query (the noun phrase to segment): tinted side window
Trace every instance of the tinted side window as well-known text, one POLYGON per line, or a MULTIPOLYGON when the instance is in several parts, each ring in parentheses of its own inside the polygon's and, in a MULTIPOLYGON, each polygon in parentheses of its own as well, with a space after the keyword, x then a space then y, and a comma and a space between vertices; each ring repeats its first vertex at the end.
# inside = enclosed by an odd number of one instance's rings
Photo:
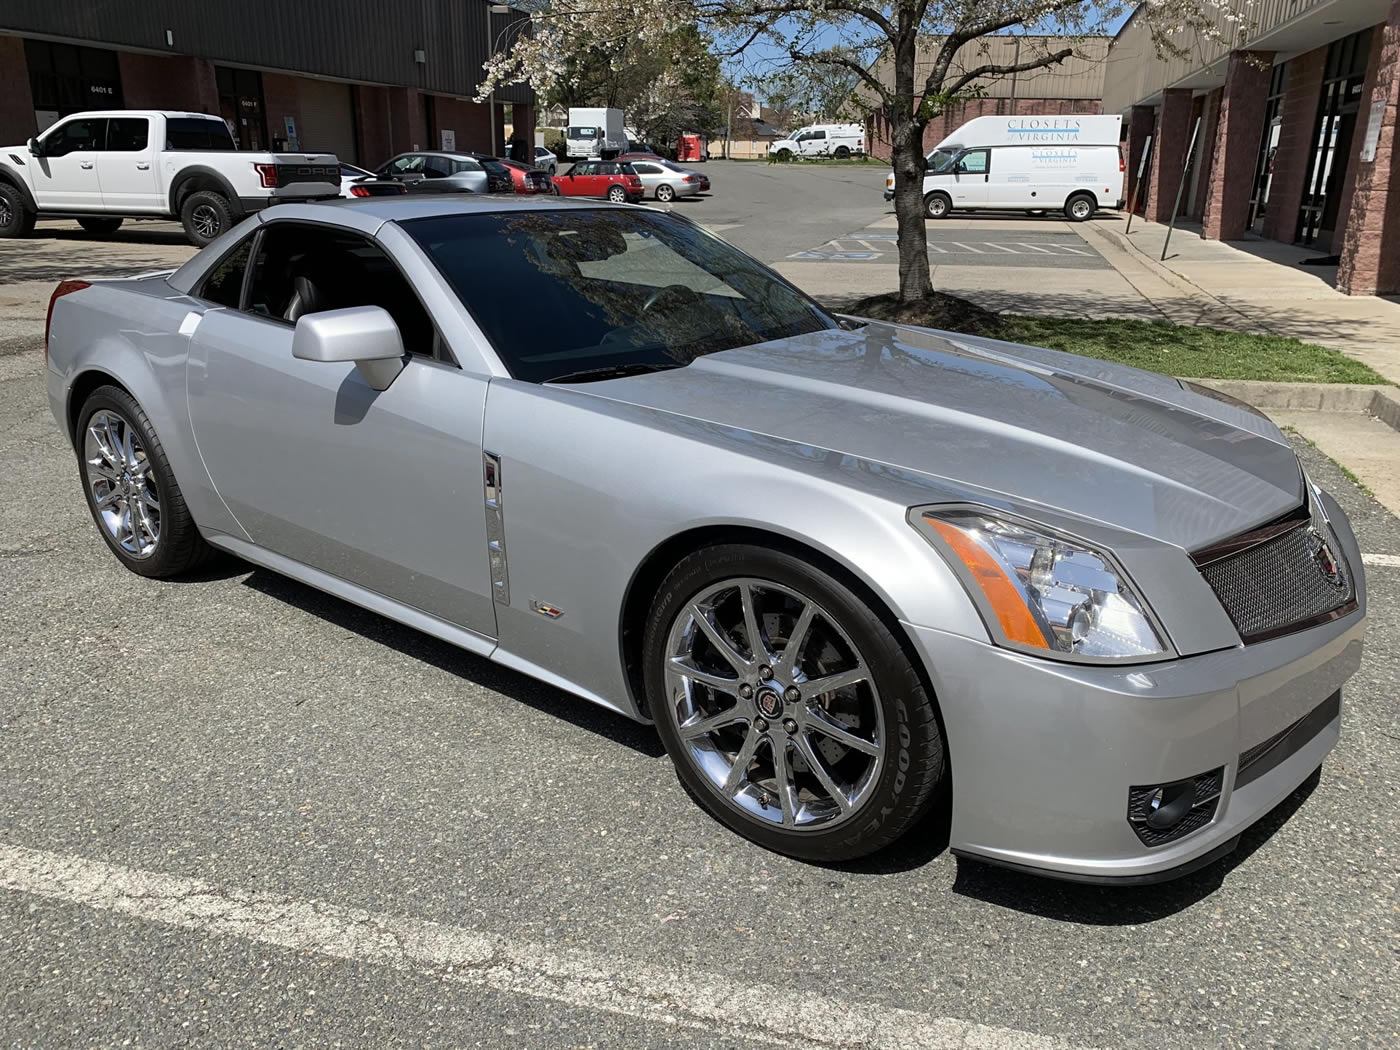
POLYGON ((60 157, 69 153, 94 151, 103 148, 106 132, 107 119, 72 120, 53 130, 44 139, 43 152, 46 157, 60 157))
POLYGON ((109 120, 106 149, 110 151, 138 152, 146 150, 149 142, 149 121, 145 118, 114 118, 109 120))
POLYGON ((218 263, 206 276, 200 290, 196 293, 198 297, 231 309, 239 309, 240 297, 253 238, 250 236, 231 253, 218 263))
POLYGON ((430 179, 444 178, 451 174, 452 161, 446 158, 436 157, 428 157, 423 159, 422 170, 425 176, 430 179))
POLYGON ((434 357, 437 334, 428 313, 400 271, 376 244, 359 234, 317 225, 281 222, 267 225, 260 240, 249 289, 248 312, 292 325, 302 315, 357 306, 380 306, 395 320, 407 352, 434 357))
POLYGON ((635 162, 631 165, 634 172, 638 174, 660 174, 662 169, 652 164, 635 162))

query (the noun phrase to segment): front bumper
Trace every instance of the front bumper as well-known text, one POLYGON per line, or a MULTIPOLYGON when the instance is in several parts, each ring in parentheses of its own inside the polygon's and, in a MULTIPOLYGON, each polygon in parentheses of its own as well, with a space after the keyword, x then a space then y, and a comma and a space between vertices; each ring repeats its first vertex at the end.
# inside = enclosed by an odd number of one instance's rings
POLYGON ((952 773, 952 849, 960 855, 1072 879, 1111 882, 1144 882, 1176 877, 1229 850, 1242 832, 1266 814, 1308 778, 1339 739, 1341 712, 1276 754, 1266 772, 1236 786, 1240 755, 1320 708, 1360 666, 1364 627, 1364 607, 1342 619, 1269 641, 1157 664, 1122 667, 1063 664, 1007 651, 976 640, 909 625, 905 627, 927 663, 944 719, 952 773), (1220 797, 1210 823, 1162 846, 1148 847, 1137 837, 1127 819, 1130 788, 1190 778, 1223 767, 1220 797))

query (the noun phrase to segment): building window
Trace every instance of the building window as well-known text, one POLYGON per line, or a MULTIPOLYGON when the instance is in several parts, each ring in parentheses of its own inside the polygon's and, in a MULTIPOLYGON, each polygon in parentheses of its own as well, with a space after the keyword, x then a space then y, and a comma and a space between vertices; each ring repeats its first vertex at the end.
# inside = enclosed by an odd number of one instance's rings
POLYGON ((215 69, 221 114, 232 130, 241 150, 262 150, 267 148, 268 138, 261 75, 258 71, 218 66, 215 69))
POLYGON ((1247 224, 1247 228, 1256 233, 1260 231, 1267 216, 1268 204, 1273 178, 1275 158, 1280 140, 1289 64, 1285 62, 1273 66, 1266 105, 1264 124, 1256 164, 1247 224))
POLYGON ((24 45, 37 126, 40 133, 63 116, 79 111, 122 108, 123 103, 117 56, 113 51, 26 39, 24 45))
POLYGON ((1367 29, 1334 42, 1329 48, 1320 100, 1313 132, 1295 241, 1305 246, 1316 246, 1325 251, 1331 250, 1348 163, 1353 153, 1352 146, 1370 51, 1371 30, 1367 29))

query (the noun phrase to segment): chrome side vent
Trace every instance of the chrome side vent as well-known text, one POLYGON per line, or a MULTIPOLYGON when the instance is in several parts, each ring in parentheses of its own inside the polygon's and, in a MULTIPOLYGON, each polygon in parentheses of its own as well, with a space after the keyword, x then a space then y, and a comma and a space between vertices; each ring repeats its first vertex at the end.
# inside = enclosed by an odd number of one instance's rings
POLYGON ((483 475, 488 555, 493 596, 495 602, 508 605, 510 600, 506 549, 505 545, 500 456, 488 451, 483 453, 483 475))

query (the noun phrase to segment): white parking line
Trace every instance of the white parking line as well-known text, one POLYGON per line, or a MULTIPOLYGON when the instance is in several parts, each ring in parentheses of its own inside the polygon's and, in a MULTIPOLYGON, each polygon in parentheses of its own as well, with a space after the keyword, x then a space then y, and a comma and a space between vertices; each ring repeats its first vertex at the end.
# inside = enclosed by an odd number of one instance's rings
POLYGON ((1009 248, 999 244, 991 242, 985 242, 989 247, 996 248, 1002 251, 1012 254, 1022 254, 1013 248, 1009 248))
POLYGON ((182 929, 204 936, 229 937, 412 973, 453 985, 480 988, 634 1018, 656 1026, 700 1030, 733 1039, 806 1048, 862 1047, 895 1050, 996 1050, 1072 1050, 1062 1039, 847 999, 718 978, 710 967, 650 966, 620 957, 489 935, 466 928, 261 892, 229 890, 195 879, 149 872, 71 855, 0 844, 0 888, 182 929))
POLYGON ((1046 254, 1056 254, 1047 249, 1023 242, 1011 242, 1021 246, 1029 248, 1034 251, 1040 252, 1046 254))
POLYGON ((986 254, 986 253, 961 242, 948 242, 954 245, 963 248, 972 253, 977 254, 986 254))
POLYGON ((856 243, 860 244, 866 249, 872 251, 883 251, 884 245, 878 247, 866 240, 857 238, 856 243))
POLYGON ((1362 559, 1364 564, 1369 566, 1393 568, 1400 567, 1400 556, 1375 553, 1362 553, 1362 559))
POLYGON ((1056 245, 1062 252, 1069 252, 1077 255, 1086 256, 1091 255, 1092 253, 1065 245, 1056 245))
POLYGON ((946 249, 936 244, 931 243, 927 244, 928 250, 942 254, 949 254, 946 249))

